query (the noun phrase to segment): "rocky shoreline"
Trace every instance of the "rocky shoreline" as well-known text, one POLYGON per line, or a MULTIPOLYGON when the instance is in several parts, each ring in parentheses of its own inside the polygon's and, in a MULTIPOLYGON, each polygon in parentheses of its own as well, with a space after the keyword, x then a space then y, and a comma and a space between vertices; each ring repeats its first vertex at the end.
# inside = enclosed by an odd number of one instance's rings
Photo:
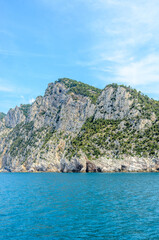
POLYGON ((47 172, 68 173, 72 173, 76 172, 80 173, 93 172, 107 173, 120 172, 159 172, 159 160, 157 159, 139 159, 135 157, 130 157, 124 160, 122 159, 115 159, 117 160, 111 159, 105 159, 103 158, 99 160, 95 161, 89 161, 85 159, 81 160, 73 159, 75 160, 70 161, 62 160, 59 166, 55 166, 47 165, 42 162, 40 164, 34 165, 27 169, 22 165, 14 169, 8 169, 4 168, 0 169, 0 172, 47 172))

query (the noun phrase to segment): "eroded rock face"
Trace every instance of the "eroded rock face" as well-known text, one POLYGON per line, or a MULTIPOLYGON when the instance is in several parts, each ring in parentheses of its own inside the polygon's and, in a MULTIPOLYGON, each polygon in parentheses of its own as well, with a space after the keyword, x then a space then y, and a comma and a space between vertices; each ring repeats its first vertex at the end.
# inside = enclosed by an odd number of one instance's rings
MULTIPOLYGON (((35 102, 27 109, 27 116, 23 113, 22 107, 11 109, 6 116, 3 124, 5 129, 10 129, 10 136, 1 142, 0 148, 3 153, 0 158, 1 168, 11 171, 62 171, 61 164, 65 149, 65 141, 61 140, 61 133, 63 138, 66 134, 72 136, 76 135, 78 133, 86 119, 94 114, 95 106, 88 97, 68 93, 68 89, 61 83, 58 82, 49 84, 47 89, 46 89, 44 97, 40 96, 36 98, 35 102), (57 132, 58 137, 55 136, 55 138, 48 146, 49 150, 46 150, 44 144, 49 140, 50 132, 57 132), (19 125, 20 123, 20 127, 16 129, 15 127, 19 125), (32 142, 34 138, 35 143, 32 142)), ((69 168, 66 163, 66 171, 80 171, 83 166, 73 161, 73 165, 69 164, 69 168)))
POLYGON ((130 94, 125 88, 121 87, 119 87, 116 89, 112 87, 106 87, 101 94, 98 99, 97 104, 95 115, 95 119, 101 119, 99 118, 108 119, 122 119, 126 117, 135 117, 139 115, 139 111, 134 109, 133 107, 131 110, 132 105, 134 100, 132 99, 130 94))
POLYGON ((29 120, 34 121, 34 125, 37 129, 45 125, 50 125, 48 126, 54 125, 55 129, 62 131, 68 131, 75 132, 79 130, 88 117, 92 116, 94 113, 95 105, 91 103, 90 99, 88 97, 84 97, 79 95, 71 94, 67 94, 68 90, 63 84, 59 83, 51 83, 46 90, 44 97, 38 97, 32 105, 30 112, 29 120))
POLYGON ((60 171, 63 172, 67 173, 68 172, 84 172, 85 164, 84 166, 85 162, 83 165, 83 161, 80 160, 79 162, 77 159, 73 159, 73 160, 69 162, 70 161, 66 161, 66 159, 61 159, 61 166, 60 171))
POLYGON ((18 124, 26 120, 26 118, 22 110, 20 110, 20 108, 16 106, 16 108, 14 109, 10 109, 6 116, 5 117, 5 126, 9 128, 13 128, 18 124))
MULTIPOLYGON (((120 128, 124 131, 126 123, 124 119, 129 119, 133 125, 133 119, 141 115, 139 108, 133 106, 137 104, 128 91, 123 87, 106 87, 98 98, 95 105, 88 96, 79 94, 72 92, 61 82, 49 83, 44 96, 37 97, 33 104, 26 107, 22 106, 11 109, 0 123, 0 165, 1 171, 33 172, 38 171, 63 172, 101 172, 124 171, 158 171, 159 167, 159 158, 147 158, 127 156, 120 156, 117 160, 111 152, 109 158, 105 155, 93 161, 88 158, 81 149, 80 155, 72 156, 68 154, 72 146, 72 141, 74 137, 78 135, 85 121, 90 117, 97 119, 121 119, 120 128)), ((143 118, 139 119, 137 123, 134 127, 137 131, 142 131, 143 129, 151 127, 158 117, 153 113, 150 119, 143 118)))
POLYGON ((96 161, 95 162, 96 166, 100 168, 102 172, 137 172, 146 171, 144 172, 159 171, 157 170, 159 159, 152 158, 136 157, 129 156, 123 155, 123 158, 116 159, 114 158, 110 158, 108 159, 104 157, 102 157, 96 161))
POLYGON ((96 164, 90 161, 87 161, 86 164, 86 172, 102 172, 102 169, 98 166, 94 165, 96 164))
POLYGON ((137 130, 143 130, 145 128, 151 127, 153 123, 152 122, 151 120, 147 119, 141 119, 140 118, 139 123, 137 126, 137 130))
POLYGON ((59 119, 57 119, 57 122, 56 129, 61 129, 59 130, 65 131, 78 132, 81 128, 86 119, 94 114, 95 106, 95 105, 91 103, 90 99, 85 97, 79 96, 78 97, 76 101, 74 100, 73 99, 70 95, 68 99, 67 97, 67 101, 61 107, 59 115, 59 119))

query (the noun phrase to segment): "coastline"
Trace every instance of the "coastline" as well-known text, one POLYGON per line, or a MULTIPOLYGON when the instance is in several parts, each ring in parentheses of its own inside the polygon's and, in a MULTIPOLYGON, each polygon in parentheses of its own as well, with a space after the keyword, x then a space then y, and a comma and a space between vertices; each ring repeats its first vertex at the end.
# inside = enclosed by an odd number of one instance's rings
POLYGON ((95 160, 90 160, 83 154, 81 158, 74 158, 70 160, 63 158, 49 159, 46 161, 40 159, 34 162, 27 163, 21 164, 20 160, 16 162, 16 165, 10 164, 6 166, 1 165, 0 172, 31 172, 35 173, 42 172, 67 173, 79 173, 96 172, 103 173, 126 172, 159 172, 159 158, 140 158, 136 156, 132 157, 133 156, 122 156, 119 158, 113 158, 101 157, 95 160))

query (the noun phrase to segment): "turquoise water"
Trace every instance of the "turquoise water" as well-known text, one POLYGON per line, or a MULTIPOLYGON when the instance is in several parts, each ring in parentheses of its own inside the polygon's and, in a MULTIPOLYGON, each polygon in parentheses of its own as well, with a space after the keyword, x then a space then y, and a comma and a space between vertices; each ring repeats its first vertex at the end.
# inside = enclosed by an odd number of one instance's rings
POLYGON ((60 240, 65 239, 122 239, 159 239, 159 173, 108 173, 104 174, 100 173, 86 173, 82 174, 74 173, 61 174, 57 173, 0 173, 0 239, 4 240, 17 239, 21 240, 44 239, 56 239, 60 240))

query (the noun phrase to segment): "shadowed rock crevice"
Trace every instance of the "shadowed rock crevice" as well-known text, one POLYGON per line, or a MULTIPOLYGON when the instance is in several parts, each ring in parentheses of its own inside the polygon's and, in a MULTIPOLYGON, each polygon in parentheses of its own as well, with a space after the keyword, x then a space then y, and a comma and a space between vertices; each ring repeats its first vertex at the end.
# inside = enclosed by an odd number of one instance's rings
POLYGON ((86 172, 102 172, 101 168, 96 166, 95 164, 90 161, 87 161, 86 164, 86 172))

